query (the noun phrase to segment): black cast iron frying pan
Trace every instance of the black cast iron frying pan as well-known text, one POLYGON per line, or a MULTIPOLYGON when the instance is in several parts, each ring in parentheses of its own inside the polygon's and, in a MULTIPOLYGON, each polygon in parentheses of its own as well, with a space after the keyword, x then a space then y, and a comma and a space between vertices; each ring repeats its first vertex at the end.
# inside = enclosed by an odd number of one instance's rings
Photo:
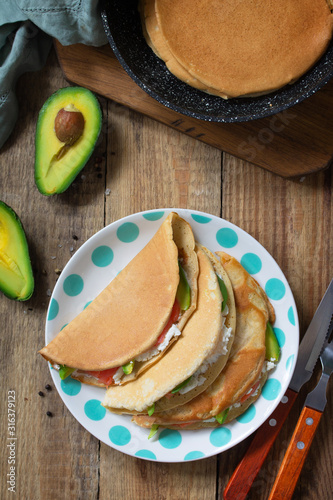
POLYGON ((142 31, 140 19, 137 7, 138 0, 104 0, 101 14, 104 27, 109 42, 116 56, 123 67, 135 82, 152 97, 164 105, 182 114, 206 121, 221 122, 236 122, 247 121, 265 117, 282 111, 300 102, 320 89, 333 75, 333 42, 332 40, 326 52, 316 65, 311 69, 296 82, 264 96, 248 98, 238 98, 226 100, 204 93, 185 84, 170 73, 163 62, 156 56, 146 43, 142 31))

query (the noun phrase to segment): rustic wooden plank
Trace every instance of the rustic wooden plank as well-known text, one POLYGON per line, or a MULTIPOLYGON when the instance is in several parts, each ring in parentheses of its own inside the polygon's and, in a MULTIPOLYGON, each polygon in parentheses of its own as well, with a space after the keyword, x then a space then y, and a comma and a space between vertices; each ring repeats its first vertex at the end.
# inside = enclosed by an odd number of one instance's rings
MULTIPOLYGON (((110 104, 108 118, 110 131, 108 149, 108 162, 106 188, 110 190, 110 194, 106 199, 106 224, 131 213, 152 208, 171 207, 192 208, 220 215, 221 169, 221 155, 219 151, 177 132, 116 104, 110 104)), ((130 457, 101 444, 101 460, 100 499, 114 499, 124 496, 128 498, 191 499, 207 500, 215 497, 216 479, 216 458, 185 464, 159 464, 130 457)))

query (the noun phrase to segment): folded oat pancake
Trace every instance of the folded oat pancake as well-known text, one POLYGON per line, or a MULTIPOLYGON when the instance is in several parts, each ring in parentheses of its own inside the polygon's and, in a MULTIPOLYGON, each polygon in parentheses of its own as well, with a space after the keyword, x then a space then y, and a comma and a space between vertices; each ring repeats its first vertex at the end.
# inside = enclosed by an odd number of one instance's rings
POLYGON ((223 300, 220 286, 216 272, 205 250, 198 245, 197 252, 199 267, 197 307, 185 326, 178 341, 174 343, 161 359, 142 374, 134 381, 129 384, 108 388, 102 405, 116 413, 129 413, 134 414, 147 411, 154 403, 156 408, 169 408, 181 404, 202 391, 211 383, 226 363, 233 341, 235 320, 233 295, 231 286, 222 268, 218 269, 228 291, 227 305, 222 312, 223 300))
POLYGON ((194 237, 190 225, 175 213, 171 213, 148 243, 95 299, 48 344, 39 352, 57 368, 64 366, 76 370, 70 375, 92 385, 107 386, 115 382, 116 373, 118 383, 122 382, 121 374, 131 379, 162 356, 163 349, 171 345, 172 341, 179 338, 181 331, 196 307, 198 266, 194 237), (187 305, 180 304, 179 296, 181 281, 184 285, 184 274, 187 281, 187 305), (130 363, 131 373, 127 376, 121 367, 130 363), (131 363, 139 357, 140 361, 131 363))
POLYGON ((202 393, 184 405, 162 412, 155 412, 152 416, 142 415, 133 417, 133 421, 137 424, 144 427, 150 427, 154 424, 172 428, 184 428, 192 429, 204 427, 213 427, 221 424, 214 418, 224 412, 228 413, 223 423, 231 420, 246 410, 249 405, 259 397, 261 388, 267 378, 267 368, 272 368, 274 364, 269 361, 265 363, 265 342, 267 322, 274 323, 275 319, 274 309, 269 302, 265 293, 256 281, 241 265, 236 259, 223 252, 217 252, 232 284, 236 307, 236 332, 230 355, 226 365, 214 382, 202 393))
MULTIPOLYGON (((190 74, 197 81, 218 94, 230 97, 268 93, 296 80, 314 65, 325 51, 332 37, 333 19, 327 0, 304 0, 300 1, 282 0, 220 0, 156 0, 147 2, 154 3, 157 30, 147 30, 152 41, 158 48, 159 53, 163 41, 168 50, 168 67, 172 72, 172 64, 190 74)), ((165 60, 163 52, 160 56, 165 60)))

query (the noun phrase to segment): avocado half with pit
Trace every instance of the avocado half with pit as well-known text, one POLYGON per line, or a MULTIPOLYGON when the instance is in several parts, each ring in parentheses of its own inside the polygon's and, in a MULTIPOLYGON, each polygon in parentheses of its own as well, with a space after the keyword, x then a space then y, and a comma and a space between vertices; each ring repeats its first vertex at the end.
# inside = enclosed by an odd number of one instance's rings
POLYGON ((101 130, 102 118, 101 108, 97 99, 93 93, 87 89, 80 87, 67 87, 59 90, 49 97, 41 109, 38 117, 36 133, 35 174, 35 182, 40 192, 45 195, 51 195, 65 191, 85 165, 93 152, 101 130))
POLYGON ((8 298, 23 301, 30 298, 34 289, 34 280, 27 242, 24 230, 18 215, 4 202, 0 201, 0 289, 8 298))

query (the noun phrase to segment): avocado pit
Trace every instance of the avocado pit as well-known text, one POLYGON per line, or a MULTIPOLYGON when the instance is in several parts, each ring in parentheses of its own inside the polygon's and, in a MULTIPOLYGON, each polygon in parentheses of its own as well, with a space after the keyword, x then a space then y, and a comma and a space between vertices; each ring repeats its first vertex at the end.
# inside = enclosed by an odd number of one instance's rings
POLYGON ((56 116, 55 121, 54 128, 56 136, 59 140, 67 145, 72 145, 82 136, 84 128, 85 123, 83 115, 73 104, 70 104, 65 107, 59 110, 56 116))

